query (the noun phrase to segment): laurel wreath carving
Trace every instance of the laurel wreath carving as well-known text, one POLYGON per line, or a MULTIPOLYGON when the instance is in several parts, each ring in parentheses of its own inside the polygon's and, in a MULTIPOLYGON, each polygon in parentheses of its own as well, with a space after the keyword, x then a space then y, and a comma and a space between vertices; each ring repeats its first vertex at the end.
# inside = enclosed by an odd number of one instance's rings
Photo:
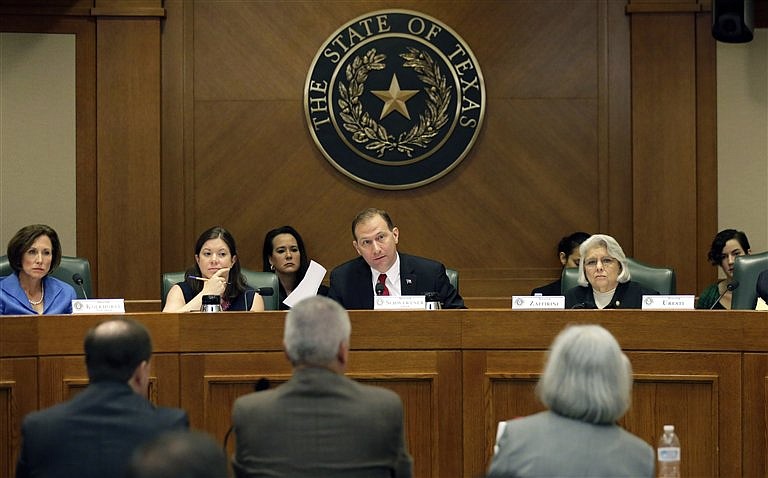
POLYGON ((419 122, 408 131, 400 134, 397 139, 367 113, 363 109, 360 98, 364 92, 364 85, 371 71, 385 69, 386 54, 377 54, 376 49, 372 49, 362 56, 356 56, 351 64, 347 65, 345 72, 348 85, 341 81, 338 88, 340 97, 338 104, 341 110, 340 115, 345 129, 351 133, 354 141, 365 146, 366 150, 375 151, 380 158, 389 150, 395 150, 406 155, 410 158, 416 147, 426 148, 449 119, 447 112, 451 98, 451 92, 439 67, 428 54, 415 48, 408 47, 406 52, 399 55, 404 60, 403 67, 412 68, 418 73, 418 77, 426 86, 423 90, 427 96, 426 111, 419 114, 419 122))

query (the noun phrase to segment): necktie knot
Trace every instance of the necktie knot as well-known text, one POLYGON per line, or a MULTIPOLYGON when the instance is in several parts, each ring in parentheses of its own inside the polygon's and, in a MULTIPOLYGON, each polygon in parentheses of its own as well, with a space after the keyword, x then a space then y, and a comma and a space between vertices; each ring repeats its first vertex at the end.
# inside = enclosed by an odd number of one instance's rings
POLYGON ((378 278, 378 284, 382 284, 380 285, 384 287, 377 287, 377 289, 381 291, 380 295, 389 296, 390 294, 388 289, 386 285, 386 280, 387 276, 385 273, 381 273, 378 278))

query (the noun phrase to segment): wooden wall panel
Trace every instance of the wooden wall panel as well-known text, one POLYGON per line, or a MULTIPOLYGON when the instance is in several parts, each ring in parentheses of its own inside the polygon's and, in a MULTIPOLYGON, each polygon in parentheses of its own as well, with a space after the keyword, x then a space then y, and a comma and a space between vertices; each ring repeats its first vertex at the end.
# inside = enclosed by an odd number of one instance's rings
POLYGON ((167 2, 169 31, 164 32, 164 52, 178 83, 163 82, 174 102, 173 118, 165 118, 172 155, 163 181, 174 193, 163 198, 186 197, 186 203, 169 205, 172 224, 186 228, 183 233, 164 229, 163 250, 178 259, 179 240, 185 236, 183 259, 164 260, 163 268, 181 269, 192 261, 191 243, 201 230, 220 222, 235 232, 242 262, 258 267, 263 234, 269 229, 289 222, 301 231, 311 256, 329 268, 354 256, 348 225, 356 211, 374 204, 388 209, 401 229, 402 250, 438 258, 452 268, 497 269, 515 277, 525 270, 542 269, 538 282, 499 281, 490 292, 467 289, 472 296, 508 296, 524 293, 558 274, 555 246, 562 235, 578 229, 594 231, 609 224, 627 237, 628 189, 619 187, 629 181, 628 60, 607 46, 610 39, 627 38, 629 21, 622 9, 603 1, 437 2, 291 2, 268 1, 255 3, 167 2), (410 8, 435 16, 456 30, 472 47, 484 73, 488 97, 486 123, 473 151, 455 171, 437 182, 415 190, 392 192, 363 187, 340 175, 317 151, 307 131, 301 102, 306 74, 317 48, 345 20, 379 8, 410 8), (600 205, 601 197, 618 199, 611 208, 600 205), (189 61, 181 80, 179 58, 189 61), (611 122, 599 115, 611 111, 611 122))
POLYGON ((14 475, 14 471, 20 448, 20 435, 21 423, 24 416, 37 408, 38 385, 36 378, 36 358, 20 358, 18 359, 0 359, 0 476, 10 477, 14 475))
POLYGON ((716 202, 716 177, 711 167, 716 164, 715 125, 715 40, 710 36, 711 16, 709 12, 698 13, 701 6, 694 2, 681 2, 667 6, 642 0, 630 2, 631 17, 633 154, 633 214, 635 255, 650 263, 663 264, 673 267, 677 275, 678 291, 695 294, 713 273, 702 268, 705 241, 712 239, 716 225, 711 208, 716 202), (674 244, 678 247, 664 247, 659 244, 674 244), (679 247, 682 243, 698 247, 679 247))
POLYGON ((768 469, 768 438, 766 432, 768 424, 766 417, 768 417, 768 354, 760 354, 745 354, 743 364, 744 377, 742 383, 743 408, 745 412, 742 419, 742 438, 743 448, 742 452, 743 476, 765 476, 768 469))
POLYGON ((156 18, 127 18, 103 17, 98 19, 97 85, 98 145, 98 219, 99 241, 98 271, 100 275, 99 293, 103 297, 120 297, 130 299, 155 298, 159 292, 160 264, 160 56, 160 21, 156 18))

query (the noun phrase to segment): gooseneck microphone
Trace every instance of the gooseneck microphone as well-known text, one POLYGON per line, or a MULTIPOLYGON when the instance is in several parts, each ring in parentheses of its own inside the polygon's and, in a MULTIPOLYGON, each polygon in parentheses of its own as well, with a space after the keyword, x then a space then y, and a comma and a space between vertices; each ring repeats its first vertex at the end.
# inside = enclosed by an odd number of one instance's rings
POLYGON ((84 286, 84 280, 80 274, 79 273, 75 273, 72 277, 73 282, 80 287, 81 290, 85 299, 87 300, 88 299, 84 286))
POLYGON ((712 310, 720 301, 724 296, 725 294, 734 290, 738 288, 739 284, 738 280, 734 280, 727 284, 725 291, 722 292, 714 303, 710 306, 709 310, 712 310))
POLYGON ((385 286, 384 285, 383 283, 379 282, 378 282, 375 287, 375 292, 377 296, 379 296, 383 295, 385 286))
MULTIPOLYGON (((253 293, 258 294, 262 296, 272 296, 274 293, 274 289, 271 287, 262 287, 254 289, 253 293)), ((250 309, 248 306, 247 295, 249 291, 247 289, 244 293, 244 306, 245 311, 249 311, 250 309)))

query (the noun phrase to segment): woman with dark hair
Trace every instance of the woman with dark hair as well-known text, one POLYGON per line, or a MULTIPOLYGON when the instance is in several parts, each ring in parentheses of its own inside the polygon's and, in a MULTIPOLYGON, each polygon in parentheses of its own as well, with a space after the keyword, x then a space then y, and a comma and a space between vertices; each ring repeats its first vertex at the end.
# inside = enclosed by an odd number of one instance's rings
POLYGON ((726 229, 717 233, 708 252, 708 260, 712 265, 720 267, 725 275, 725 279, 720 279, 706 288, 700 295, 695 307, 699 309, 731 309, 732 292, 727 290, 727 287, 733 279, 733 272, 736 257, 751 254, 750 246, 748 238, 744 232, 733 229, 726 229))
MULTIPOLYGON (((579 267, 580 255, 579 247, 584 241, 590 237, 590 234, 583 232, 575 232, 562 238, 558 245, 558 253, 560 262, 563 267, 579 267)), ((530 295, 557 296, 562 295, 561 286, 561 280, 560 278, 549 284, 533 289, 530 295)))
MULTIPOLYGON (((279 278, 279 291, 278 302, 281 310, 286 310, 290 308, 282 302, 303 279, 309 266, 310 261, 302 238, 296 229, 288 225, 269 230, 265 237, 263 247, 263 271, 273 271, 279 278)), ((327 295, 327 287, 321 284, 318 295, 327 295)))
POLYGON ((0 281, 0 315, 43 314, 68 314, 72 312, 71 301, 77 297, 72 286, 49 275, 60 263, 62 254, 60 242, 56 231, 47 225, 36 224, 22 227, 8 243, 7 254, 10 265, 14 272, 0 281))
POLYGON ((198 239, 195 246, 195 265, 186 271, 185 280, 174 285, 169 291, 163 312, 187 312, 200 310, 203 295, 219 295, 222 310, 239 311, 264 311, 264 303, 262 297, 252 288, 247 286, 246 279, 241 273, 241 268, 238 260, 235 240, 231 233, 223 227, 215 226, 203 232, 198 239))

